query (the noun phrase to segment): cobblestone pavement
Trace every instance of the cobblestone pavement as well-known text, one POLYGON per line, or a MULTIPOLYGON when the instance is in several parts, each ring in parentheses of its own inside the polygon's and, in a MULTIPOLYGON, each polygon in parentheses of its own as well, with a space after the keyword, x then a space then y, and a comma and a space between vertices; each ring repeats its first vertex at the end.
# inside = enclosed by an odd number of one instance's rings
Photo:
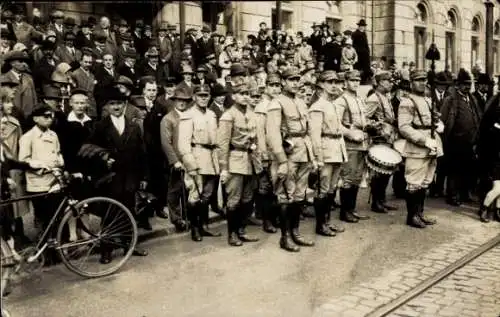
MULTIPOLYGON (((401 296, 425 280, 433 276, 446 267, 497 235, 499 231, 463 236, 450 243, 443 244, 427 253, 399 267, 393 269, 384 275, 371 281, 358 285, 347 291, 345 295, 335 298, 319 307, 314 313, 313 317, 363 317, 377 308, 401 296)), ((420 317, 453 316, 496 317, 500 316, 500 247, 496 247, 454 273, 438 284, 389 315, 393 317, 420 317)))
POLYGON ((500 316, 500 246, 497 247, 485 253, 465 266, 453 273, 445 279, 392 313, 388 317, 445 317, 447 316, 496 317, 500 316))

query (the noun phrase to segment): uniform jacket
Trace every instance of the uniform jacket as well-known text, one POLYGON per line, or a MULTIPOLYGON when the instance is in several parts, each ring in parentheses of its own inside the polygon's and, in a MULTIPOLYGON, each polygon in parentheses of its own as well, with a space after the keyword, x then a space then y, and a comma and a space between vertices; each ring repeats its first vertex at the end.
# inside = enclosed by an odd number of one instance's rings
MULTIPOLYGON (((19 160, 24 162, 39 161, 46 163, 51 167, 60 167, 64 166, 64 161, 60 151, 61 149, 58 137, 54 131, 49 130, 42 132, 36 125, 20 138, 19 145, 19 160)), ((42 174, 37 171, 26 171, 27 192, 45 192, 49 190, 53 184, 54 180, 54 176, 51 174, 42 174)))
POLYGON ((181 162, 180 161, 181 156, 178 150, 178 138, 179 134, 178 127, 180 120, 180 116, 178 110, 174 110, 169 112, 166 116, 164 116, 160 123, 160 138, 162 146, 163 152, 167 159, 169 165, 173 165, 177 162, 181 162))
POLYGON ((269 104, 266 123, 267 143, 274 159, 280 164, 288 161, 297 162, 309 162, 312 157, 312 147, 308 133, 308 124, 309 120, 307 106, 303 101, 297 98, 293 99, 283 93, 272 100, 269 104), (293 145, 288 155, 285 152, 283 145, 284 140, 290 141, 293 145))
POLYGON ((347 161, 347 155, 346 148, 343 137, 343 129, 341 121, 342 119, 340 114, 343 109, 333 104, 333 102, 326 99, 326 98, 322 96, 309 108, 310 124, 309 134, 311 139, 314 156, 318 162, 329 163, 342 163, 347 161))
POLYGON ((382 123, 382 127, 378 134, 380 136, 384 138, 385 143, 389 143, 392 144, 396 139, 398 135, 397 125, 396 120, 396 116, 393 109, 391 101, 388 96, 381 93, 376 91, 368 97, 365 102, 366 104, 366 117, 382 123))
POLYGON ((89 139, 89 143, 99 146, 109 151, 111 156, 115 161, 112 171, 116 173, 111 182, 110 189, 114 197, 120 196, 128 193, 135 192, 139 187, 140 182, 148 179, 148 168, 142 135, 138 125, 125 118, 125 127, 121 136, 114 126, 110 117, 106 117, 96 123, 94 130, 89 139))
POLYGON ((368 135, 365 131, 368 124, 368 120, 366 116, 366 106, 362 99, 355 95, 347 91, 334 101, 334 105, 341 107, 342 119, 342 123, 345 128, 344 135, 346 146, 348 150, 366 151, 370 144, 370 139, 368 135), (364 137, 361 142, 353 141, 356 135, 364 137))
POLYGON ((93 118, 97 116, 96 103, 95 99, 93 94, 95 86, 97 82, 94 75, 90 71, 86 72, 81 67, 71 73, 71 77, 77 88, 83 89, 90 93, 88 95, 89 107, 87 113, 89 116, 93 118))
POLYGON ((262 170, 262 166, 257 147, 257 137, 255 113, 248 107, 246 111, 241 109, 241 106, 235 104, 221 115, 217 132, 217 143, 219 151, 219 164, 221 171, 226 170, 230 173, 245 175, 259 174, 262 170), (254 151, 250 147, 255 147, 254 151))
POLYGON ((262 162, 267 162, 270 160, 267 143, 266 136, 266 130, 267 110, 271 100, 269 96, 265 94, 260 102, 256 106, 254 110, 256 116, 257 136, 257 144, 260 155, 261 153, 262 162))
POLYGON ((31 113, 33 109, 37 102, 37 96, 34 83, 31 75, 27 74, 26 73, 22 74, 22 84, 15 75, 13 70, 11 70, 3 75, 10 81, 18 82, 20 84, 17 88, 15 95, 14 102, 15 107, 23 114, 24 118, 27 118, 31 113))
POLYGON ((194 106, 180 115, 178 147, 182 162, 188 171, 198 170, 198 173, 202 175, 215 175, 219 174, 219 170, 217 154, 215 148, 217 137, 217 120, 214 112, 207 108, 204 112, 200 110, 198 106, 194 106))
MULTIPOLYGON (((425 147, 425 143, 427 138, 431 137, 431 131, 430 127, 432 121, 431 112, 432 107, 430 98, 416 95, 414 94, 409 94, 408 96, 401 99, 398 112, 398 125, 400 134, 406 141, 403 151, 403 157, 422 158, 429 157, 430 150, 425 147), (418 129, 416 128, 425 126, 430 128, 426 129, 418 129)), ((442 156, 443 152, 441 140, 438 134, 436 132, 435 137, 438 143, 437 155, 442 156)))
POLYGON ((70 64, 74 62, 78 62, 80 61, 82 57, 82 53, 79 49, 75 48, 73 48, 75 52, 74 55, 70 52, 67 46, 63 45, 59 45, 55 50, 55 54, 60 62, 64 62, 70 64))

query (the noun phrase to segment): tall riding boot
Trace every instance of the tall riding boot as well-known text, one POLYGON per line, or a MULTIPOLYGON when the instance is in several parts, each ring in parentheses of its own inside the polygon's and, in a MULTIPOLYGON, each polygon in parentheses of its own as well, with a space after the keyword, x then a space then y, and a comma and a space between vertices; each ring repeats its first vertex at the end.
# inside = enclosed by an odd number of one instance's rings
POLYGON ((200 217, 198 225, 199 225, 199 231, 201 235, 202 236, 215 237, 219 237, 222 235, 220 232, 216 232, 210 231, 208 227, 209 213, 209 206, 208 202, 200 205, 200 217))
POLYGON ((325 217, 326 219, 326 223, 325 225, 332 231, 336 233, 340 233, 345 231, 345 228, 339 224, 330 223, 331 215, 335 208, 332 205, 334 204, 335 194, 328 194, 325 203, 326 207, 326 213, 325 217))
POLYGON ((360 220, 365 220, 370 219, 370 216, 358 213, 356 210, 357 197, 359 189, 359 187, 357 186, 352 186, 351 188, 351 192, 350 196, 352 209, 351 210, 351 214, 355 217, 360 220))
POLYGON ((371 209, 373 212, 380 213, 387 213, 387 212, 383 205, 383 198, 381 194, 381 179, 378 174, 372 178, 370 185, 371 197, 372 200, 371 205, 371 209))
POLYGON ((246 233, 246 225, 247 221, 245 221, 249 218, 253 211, 253 202, 249 202, 251 203, 246 203, 241 205, 241 208, 239 213, 238 222, 238 227, 237 234, 239 239, 243 242, 254 242, 259 241, 259 239, 255 237, 251 236, 246 233))
POLYGON ((414 192, 407 191, 406 196, 407 213, 407 217, 406 224, 412 227, 419 228, 425 228, 426 226, 421 220, 419 216, 418 217, 419 209, 419 195, 418 191, 412 191, 414 192))
POLYGON ((397 210, 397 208, 391 205, 387 204, 386 195, 386 191, 389 184, 390 179, 391 175, 383 175, 380 179, 379 185, 380 187, 380 198, 382 206, 384 207, 386 211, 393 211, 397 210))
POLYGON ((290 215, 291 213, 291 236, 294 243, 300 246, 314 246, 314 242, 310 240, 306 240, 299 232, 300 219, 300 215, 302 208, 302 203, 295 202, 290 205, 289 208, 291 208, 290 215))
POLYGON ((426 189, 419 189, 418 194, 419 210, 418 215, 421 221, 426 225, 433 225, 437 223, 438 222, 434 219, 428 218, 424 216, 425 203, 426 193, 426 189))
POLYGON ((202 241, 202 237, 199 231, 199 227, 200 227, 199 223, 200 217, 200 208, 201 204, 197 202, 197 204, 188 207, 188 210, 187 210, 191 228, 191 236, 192 240, 198 242, 202 241))
POLYGON ((351 188, 341 188, 340 191, 340 199, 341 203, 340 220, 351 223, 358 223, 356 222, 360 221, 349 212, 352 210, 351 201, 351 188))
POLYGON ((327 226, 327 215, 330 210, 326 209, 331 207, 326 198, 314 198, 314 208, 316 215, 316 226, 315 230, 316 234, 324 236, 333 236, 337 235, 327 226))
POLYGON ((260 194, 256 196, 256 206, 261 209, 261 211, 263 222, 263 231, 269 233, 276 233, 277 229, 273 226, 273 220, 272 222, 274 212, 273 207, 274 209, 272 197, 269 196, 271 195, 260 195, 260 194))
POLYGON ((227 220, 228 234, 228 244, 231 246, 242 246, 242 242, 237 238, 237 227, 235 221, 235 216, 238 211, 237 209, 233 209, 227 208, 226 213, 227 220))
POLYGON ((294 245, 291 239, 290 234, 290 205, 280 204, 279 219, 281 232, 280 243, 280 248, 290 252, 299 252, 300 250, 299 246, 294 245))

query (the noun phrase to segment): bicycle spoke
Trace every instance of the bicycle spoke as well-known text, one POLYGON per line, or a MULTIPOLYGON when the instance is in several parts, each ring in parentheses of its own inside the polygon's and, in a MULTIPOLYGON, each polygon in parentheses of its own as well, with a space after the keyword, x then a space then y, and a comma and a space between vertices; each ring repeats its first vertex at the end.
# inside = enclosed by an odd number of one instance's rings
POLYGON ((102 219, 102 221, 101 219, 102 223, 106 223, 105 220, 107 219, 110 209, 114 206, 110 204, 107 211, 105 215, 102 219))
POLYGON ((110 228, 109 231, 104 232, 106 231, 101 232, 101 236, 107 234, 113 233, 123 229, 126 229, 127 227, 131 227, 130 223, 128 222, 127 222, 123 224, 114 228, 110 228))
MULTIPOLYGON (((114 220, 110 222, 112 223, 107 224, 107 227, 111 227, 115 222, 116 220, 121 218, 124 217, 127 219, 129 218, 127 217, 126 217, 122 214, 120 212, 119 217, 115 217, 115 219, 112 219, 114 220)), ((105 228, 104 227, 101 231, 101 232, 104 231, 105 228)), ((103 221, 102 223, 104 224, 105 222, 103 221)))
MULTIPOLYGON (((92 246, 92 247, 89 248, 86 254, 84 259, 88 258, 90 255, 92 251, 96 245, 96 244, 95 242, 92 246)), ((82 265, 79 265, 80 268, 82 268, 82 265)), ((81 263, 84 261, 79 262, 81 263)))

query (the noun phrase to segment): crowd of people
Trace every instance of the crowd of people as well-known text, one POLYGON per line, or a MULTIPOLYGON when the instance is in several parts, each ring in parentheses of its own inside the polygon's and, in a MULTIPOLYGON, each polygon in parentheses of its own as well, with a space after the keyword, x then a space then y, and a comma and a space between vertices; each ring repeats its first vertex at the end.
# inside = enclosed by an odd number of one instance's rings
MULTIPOLYGON (((494 116, 486 123, 482 145, 479 138, 483 113, 497 110, 498 98, 491 98, 492 80, 486 73, 475 76, 475 92, 471 93, 472 76, 462 69, 454 79, 449 72, 439 72, 434 78, 433 90, 428 84, 428 72, 405 62, 400 69, 393 60, 371 61, 364 20, 360 20, 356 32, 331 33, 327 24, 314 24, 311 35, 283 33, 261 23, 258 35, 248 35, 246 42, 236 39, 229 33, 224 36, 213 33, 208 27, 188 29, 182 46, 175 26, 163 22, 153 35, 151 26, 138 19, 131 28, 124 19, 111 24, 109 17, 91 18, 78 24, 60 11, 52 12, 47 24, 38 16, 28 23, 23 6, 2 12, 2 27, 0 35, 0 61, 3 69, 0 78, 1 149, 3 197, 48 192, 54 176, 37 172, 36 168, 63 168, 68 171, 103 176, 109 164, 89 164, 80 154, 81 146, 90 144, 108 152, 114 175, 98 192, 116 199, 135 211, 137 191, 145 191, 155 196, 149 212, 135 214, 139 228, 151 231, 150 217, 168 218, 179 232, 190 230, 193 241, 222 234, 208 229, 209 209, 226 216, 228 227, 227 241, 232 247, 259 240, 246 232, 247 224, 257 224, 270 234, 281 230, 280 248, 296 253, 300 246, 313 246, 314 242, 301 235, 299 225, 303 216, 316 218, 315 234, 332 237, 346 229, 332 221, 331 213, 338 208, 340 221, 355 223, 371 217, 355 209, 359 188, 367 178, 371 189, 371 210, 376 213, 387 213, 396 208, 387 204, 386 191, 392 174, 368 172, 366 160, 370 147, 375 143, 397 148, 404 159, 392 181, 395 195, 406 199, 409 226, 423 228, 436 222, 423 214, 427 188, 432 196, 442 196, 445 187, 447 203, 456 206, 471 199, 472 192, 482 199, 491 187, 491 171, 495 164, 495 149, 488 146, 494 136, 494 116), (27 162, 34 170, 6 169, 9 162, 27 162), (358 93, 360 84, 374 85, 366 98, 358 93), (313 188, 313 214, 307 209, 307 194, 313 188)), ((53 198, 32 199, 32 208, 22 201, 11 206, 8 226, 21 244, 29 240, 24 234, 22 217, 32 209, 40 229, 48 225, 57 203, 53 198)), ((484 207, 480 213, 482 221, 488 221, 489 213, 484 207)), ((112 262, 111 255, 102 253, 101 262, 112 262)), ((134 255, 145 256, 147 252, 137 248, 134 255)))

